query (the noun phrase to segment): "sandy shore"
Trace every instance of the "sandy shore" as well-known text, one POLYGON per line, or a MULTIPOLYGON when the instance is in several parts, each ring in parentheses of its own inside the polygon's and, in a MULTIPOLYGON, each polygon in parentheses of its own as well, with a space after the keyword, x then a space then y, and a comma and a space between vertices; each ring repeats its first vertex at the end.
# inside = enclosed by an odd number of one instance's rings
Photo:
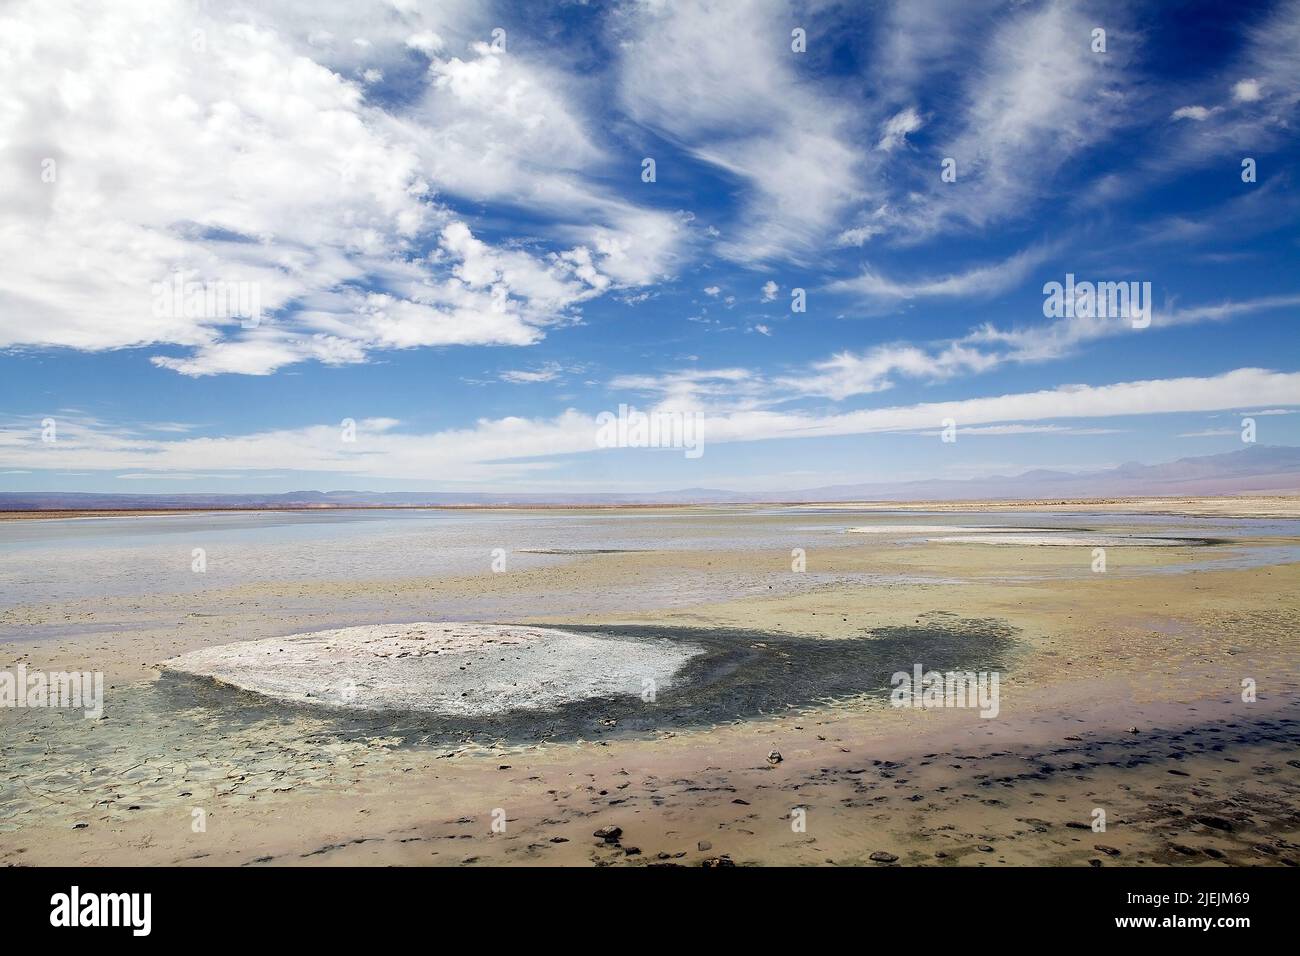
MULTIPOLYGON (((802 577, 785 551, 652 551, 571 556, 559 565, 505 574, 341 582, 265 581, 190 595, 163 594, 25 606, 4 611, 0 667, 104 669, 113 683, 103 723, 28 711, 1 712, 0 862, 41 863, 410 864, 866 864, 1300 864, 1300 563, 1194 570, 1204 548, 1118 548, 1107 574, 1087 572, 1087 549, 926 542, 886 549, 847 534, 832 547, 810 549, 802 577), (440 737, 411 720, 346 722, 219 687, 203 691, 158 680, 163 660, 238 640, 267 639, 355 623, 437 621, 452 607, 520 624, 749 636, 734 673, 765 675, 717 700, 692 701, 681 716, 582 712, 571 725, 530 729, 536 738, 440 737), (835 655, 949 634, 956 642, 919 645, 937 651, 968 648, 990 629, 1007 637, 985 647, 1002 669, 1001 714, 989 721, 971 710, 891 708, 881 696, 847 694, 830 680, 835 655), (795 707, 771 704, 784 673, 795 707), (1256 682, 1258 699, 1242 701, 1245 679, 1256 682), (593 836, 602 826, 622 829, 617 839, 593 836), (1106 831, 1091 828, 1098 808, 1106 813, 1106 831)), ((859 654, 855 667, 885 666, 859 654)))

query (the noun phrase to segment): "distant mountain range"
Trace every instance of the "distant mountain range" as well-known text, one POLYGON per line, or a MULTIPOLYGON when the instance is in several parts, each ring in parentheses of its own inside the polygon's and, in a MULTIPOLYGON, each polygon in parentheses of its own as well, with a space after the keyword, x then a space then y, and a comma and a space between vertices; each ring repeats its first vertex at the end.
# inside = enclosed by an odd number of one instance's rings
POLYGON ((1151 465, 1134 462, 1094 472, 1035 470, 1012 476, 867 483, 761 493, 743 493, 703 488, 641 493, 516 493, 303 491, 274 494, 112 494, 53 492, 0 493, 0 511, 57 510, 125 510, 473 506, 521 506, 697 504, 778 502, 901 501, 1127 497, 1144 496, 1199 496, 1253 493, 1300 493, 1300 447, 1251 445, 1242 450, 1151 465))

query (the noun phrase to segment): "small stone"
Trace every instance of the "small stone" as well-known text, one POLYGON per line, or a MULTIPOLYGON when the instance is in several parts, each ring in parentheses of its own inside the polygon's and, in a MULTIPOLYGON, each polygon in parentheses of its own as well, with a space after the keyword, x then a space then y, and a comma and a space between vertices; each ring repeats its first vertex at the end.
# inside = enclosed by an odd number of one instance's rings
POLYGON ((993 846, 985 844, 977 845, 977 850, 981 852, 990 853, 995 852, 993 846))
POLYGON ((727 856, 724 855, 719 857, 707 859, 702 862, 701 866, 707 868, 734 867, 736 864, 727 856))
POLYGON ((1132 726, 1128 728, 1127 732, 1131 734, 1135 734, 1139 733, 1139 729, 1135 726, 1132 726))
POLYGON ((872 861, 880 863, 891 863, 896 862, 899 858, 894 854, 883 851, 873 851, 868 858, 872 861))
POLYGON ((767 758, 767 763, 774 765, 782 762, 783 758, 779 751, 773 750, 768 753, 767 758))
POLYGON ((72 829, 76 830, 79 829, 84 829, 88 827, 88 823, 84 822, 78 822, 73 824, 72 829))
POLYGON ((640 855, 642 852, 639 847, 632 846, 628 846, 623 849, 626 856, 631 856, 640 855))
POLYGON ((593 836, 597 837, 608 843, 614 843, 618 841, 623 832, 621 828, 616 826, 604 826, 593 832, 593 836))
POLYGON ((697 849, 702 852, 712 849, 712 845, 710 841, 702 840, 697 843, 697 849))
POLYGON ((1113 857, 1121 855, 1121 851, 1113 847, 1100 844, 1094 845, 1094 849, 1107 855, 1113 857))

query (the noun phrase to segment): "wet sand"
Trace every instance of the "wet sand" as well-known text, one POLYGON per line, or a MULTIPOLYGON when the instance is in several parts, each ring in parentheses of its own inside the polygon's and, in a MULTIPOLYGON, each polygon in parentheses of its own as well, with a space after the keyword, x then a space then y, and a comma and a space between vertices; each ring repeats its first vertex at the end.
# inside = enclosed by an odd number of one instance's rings
MULTIPOLYGON (((1105 575, 1087 570, 1091 549, 925 542, 887 546, 847 534, 807 551, 807 572, 792 572, 789 549, 570 554, 560 564, 508 573, 350 581, 266 581, 184 595, 156 594, 21 606, 3 611, 0 667, 103 669, 110 675, 105 722, 85 721, 60 712, 0 711, 0 860, 7 864, 74 863, 557 865, 743 864, 936 865, 1300 865, 1300 563, 1195 570, 1208 548, 1116 548, 1105 575), (159 680, 161 662, 187 651, 350 624, 447 620, 465 619, 715 637, 719 654, 696 699, 594 704, 566 721, 441 732, 406 716, 352 721, 276 704, 249 693, 159 680), (955 664, 992 662, 1002 673, 1000 714, 989 721, 972 710, 891 708, 879 675, 950 650, 955 664), (1256 681, 1258 700, 1241 701, 1244 678, 1256 681), (1097 808, 1106 813, 1105 832, 1092 830, 1097 808), (887 643, 911 633, 931 643, 887 643), (622 829, 613 839, 593 835, 604 826, 622 829)), ((758 519, 741 513, 728 520, 786 522, 792 548, 809 539, 798 516, 758 519)))

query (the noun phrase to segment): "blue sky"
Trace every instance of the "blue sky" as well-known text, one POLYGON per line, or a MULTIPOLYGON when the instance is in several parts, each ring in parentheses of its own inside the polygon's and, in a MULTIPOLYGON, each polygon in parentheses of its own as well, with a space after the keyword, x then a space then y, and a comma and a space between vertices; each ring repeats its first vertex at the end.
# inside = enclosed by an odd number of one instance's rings
POLYGON ((1300 444, 1297 128, 1300 123, 1300 4, 1105 4, 1037 2, 491 4, 480 2, 176 3, 12 3, 0 10, 0 189, 0 490, 167 492, 320 489, 649 490, 705 486, 753 490, 1160 461, 1241 449, 1241 417, 1254 417, 1259 444, 1300 444), (595 422, 621 405, 699 419, 704 449, 602 447, 595 422), (1054 318, 1044 314, 1045 283, 1077 281, 1150 284, 1150 325, 1131 314, 1054 318), (167 296, 176 275, 191 288, 256 295, 255 323, 222 306, 191 309, 167 296))

